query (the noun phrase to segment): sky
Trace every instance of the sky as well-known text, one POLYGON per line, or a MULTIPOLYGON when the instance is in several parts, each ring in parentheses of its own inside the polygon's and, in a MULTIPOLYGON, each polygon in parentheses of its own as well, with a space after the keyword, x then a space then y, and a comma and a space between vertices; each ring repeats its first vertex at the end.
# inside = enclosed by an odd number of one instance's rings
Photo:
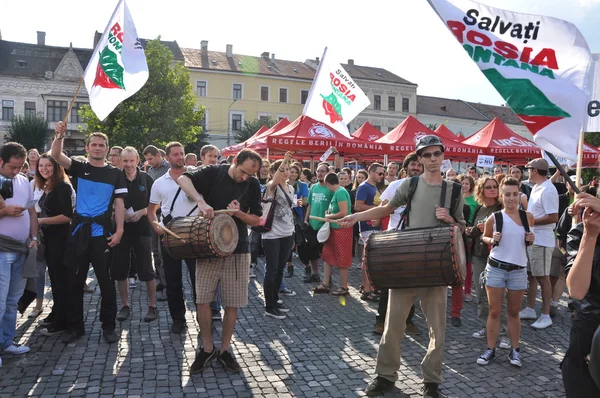
MULTIPOLYGON (((325 46, 329 47, 329 56, 343 63, 352 58, 356 65, 382 67, 418 85, 417 94, 450 98, 499 105, 504 102, 442 23, 425 0, 381 0, 359 1, 305 0, 301 2, 266 0, 251 1, 237 0, 203 1, 179 0, 127 0, 140 38, 152 39, 160 36, 164 40, 176 40, 182 48, 199 48, 201 40, 208 40, 209 50, 225 52, 226 45, 231 43, 235 54, 260 56, 263 52, 274 53, 276 58, 299 61, 320 57, 325 46)), ((53 45, 92 48, 95 30, 103 32, 118 0, 97 1, 83 0, 30 0, 24 1, 0 0, 0 31, 4 40, 35 43, 37 30, 46 32, 46 44, 53 45)), ((600 32, 596 18, 600 13, 600 0, 481 0, 484 4, 513 11, 558 17, 573 23, 579 28, 593 52, 600 53, 600 32)))

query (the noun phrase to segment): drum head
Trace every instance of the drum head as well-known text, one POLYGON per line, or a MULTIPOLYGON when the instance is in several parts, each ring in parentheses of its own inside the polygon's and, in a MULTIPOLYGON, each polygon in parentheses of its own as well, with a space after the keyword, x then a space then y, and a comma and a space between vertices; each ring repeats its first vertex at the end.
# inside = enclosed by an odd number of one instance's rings
POLYGON ((466 252, 462 235, 462 231, 456 224, 453 228, 453 237, 454 235, 453 243, 454 255, 457 267, 462 281, 464 281, 466 277, 466 252))
POLYGON ((239 238, 238 229, 232 217, 226 214, 217 214, 212 220, 209 227, 209 235, 212 248, 217 256, 227 256, 232 254, 235 250, 237 246, 239 238))

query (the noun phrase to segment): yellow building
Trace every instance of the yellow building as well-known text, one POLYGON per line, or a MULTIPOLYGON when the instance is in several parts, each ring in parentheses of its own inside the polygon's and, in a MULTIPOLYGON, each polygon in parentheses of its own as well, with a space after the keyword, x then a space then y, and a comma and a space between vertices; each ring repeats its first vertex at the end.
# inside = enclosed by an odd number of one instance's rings
POLYGON ((302 62, 280 60, 276 59, 274 54, 264 53, 259 57, 232 54, 232 45, 227 45, 226 52, 208 51, 208 41, 201 41, 201 49, 181 48, 185 61, 185 65, 190 71, 191 82, 196 91, 198 105, 206 107, 205 127, 211 143, 221 148, 235 143, 231 132, 241 129, 245 121, 270 118, 275 121, 286 118, 292 121, 301 115, 315 73, 314 69, 302 62))

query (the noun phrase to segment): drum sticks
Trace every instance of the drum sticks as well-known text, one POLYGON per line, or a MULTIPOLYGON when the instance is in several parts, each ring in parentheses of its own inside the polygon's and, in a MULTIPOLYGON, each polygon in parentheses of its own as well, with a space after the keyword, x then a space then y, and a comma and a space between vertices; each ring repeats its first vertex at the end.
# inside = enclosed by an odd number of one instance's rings
POLYGON ((186 240, 170 230, 166 227, 162 225, 158 222, 157 221, 153 221, 153 224, 157 225, 160 228, 168 234, 172 236, 177 239, 181 240, 182 242, 186 242, 186 240))
POLYGON ((333 223, 337 224, 338 222, 337 220, 326 218, 314 216, 309 216, 310 219, 318 221, 333 223))

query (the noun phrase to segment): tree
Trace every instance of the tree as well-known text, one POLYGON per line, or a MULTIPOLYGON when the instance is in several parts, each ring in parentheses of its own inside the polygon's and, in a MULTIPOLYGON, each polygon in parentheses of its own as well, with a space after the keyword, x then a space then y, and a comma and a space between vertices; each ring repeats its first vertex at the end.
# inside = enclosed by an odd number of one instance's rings
POLYGON ((40 153, 44 152, 45 146, 49 138, 49 128, 48 123, 45 119, 35 116, 28 115, 26 116, 17 116, 12 119, 8 127, 8 131, 5 135, 5 140, 8 142, 18 142, 28 149, 36 148, 40 153))
POLYGON ((437 129, 438 125, 436 124, 428 124, 428 126, 427 126, 430 130, 435 131, 437 129))
MULTIPOLYGON (((600 146, 600 133, 585 133, 585 142, 591 146, 596 148, 596 147, 600 146)), ((598 167, 591 167, 593 168, 582 169, 582 177, 586 183, 592 180, 593 176, 598 176, 598 167)))
POLYGON ((149 72, 148 80, 141 90, 117 106, 115 110, 103 121, 99 120, 89 106, 85 106, 78 112, 87 126, 87 131, 103 131, 109 136, 111 145, 129 145, 141 149, 150 144, 163 146, 172 141, 178 141, 187 144, 199 141, 205 142, 207 136, 201 126, 204 115, 204 108, 196 110, 196 100, 189 78, 189 72, 181 62, 173 63, 173 55, 167 47, 161 44, 159 38, 148 42, 145 51, 149 72))
POLYGON ((240 143, 245 141, 249 138, 253 136, 263 125, 267 126, 268 128, 272 127, 277 123, 270 118, 265 121, 257 119, 253 121, 249 122, 245 122, 241 130, 233 132, 233 136, 237 143, 240 143))

